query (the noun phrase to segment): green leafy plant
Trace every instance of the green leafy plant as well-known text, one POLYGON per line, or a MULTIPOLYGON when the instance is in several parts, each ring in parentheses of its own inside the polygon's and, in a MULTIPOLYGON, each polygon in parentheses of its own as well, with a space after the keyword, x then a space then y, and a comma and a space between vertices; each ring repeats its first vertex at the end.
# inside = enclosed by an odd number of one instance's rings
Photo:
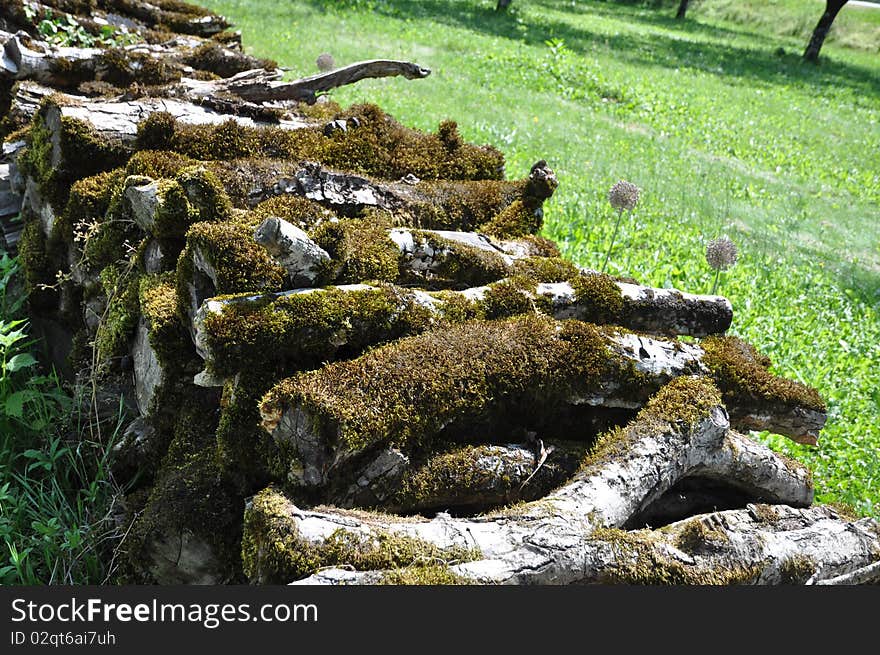
POLYGON ((122 27, 118 28, 112 25, 101 25, 98 34, 90 33, 72 14, 54 14, 51 9, 46 8, 41 17, 38 13, 37 9, 25 2, 25 13, 29 20, 34 21, 40 35, 50 44, 68 47, 112 47, 128 45, 141 41, 138 35, 122 27))

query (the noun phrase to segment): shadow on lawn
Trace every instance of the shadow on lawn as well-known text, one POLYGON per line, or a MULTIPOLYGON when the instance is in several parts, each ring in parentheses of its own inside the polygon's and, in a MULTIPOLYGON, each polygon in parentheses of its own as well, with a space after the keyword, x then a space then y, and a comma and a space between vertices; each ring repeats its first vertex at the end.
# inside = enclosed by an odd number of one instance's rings
MULTIPOLYGON (((748 31, 707 25, 693 20, 676 21, 667 7, 653 10, 638 6, 608 2, 589 2, 567 3, 556 0, 520 0, 522 6, 540 7, 556 13, 589 14, 649 27, 648 31, 605 34, 594 33, 534 11, 525 12, 514 4, 509 12, 495 12, 493 2, 477 0, 378 0, 373 4, 375 12, 401 19, 429 19, 437 23, 538 46, 551 39, 562 39, 570 50, 582 53, 598 50, 613 51, 616 57, 638 64, 668 68, 688 68, 727 77, 737 77, 747 81, 779 85, 795 84, 814 87, 817 91, 845 87, 865 96, 880 96, 880 80, 875 72, 825 57, 818 66, 804 62, 800 56, 800 50, 776 54, 778 40, 748 31), (729 44, 733 38, 749 39, 753 47, 729 44)), ((334 4, 328 0, 308 0, 310 4, 323 10, 334 4)))

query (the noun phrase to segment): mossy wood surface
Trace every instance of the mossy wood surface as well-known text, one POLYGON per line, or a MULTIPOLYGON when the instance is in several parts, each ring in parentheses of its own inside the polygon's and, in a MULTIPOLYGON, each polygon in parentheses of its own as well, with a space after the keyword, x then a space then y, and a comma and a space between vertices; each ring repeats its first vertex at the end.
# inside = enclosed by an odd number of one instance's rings
POLYGON ((169 0, 74 0, 50 3, 59 18, 88 35, 90 47, 60 47, 39 31, 45 7, 13 0, 0 8, 0 137, 0 220, 6 247, 17 246, 34 326, 47 337, 53 365, 95 391, 95 406, 104 413, 127 407, 130 419, 114 452, 114 476, 126 486, 127 537, 118 555, 122 581, 159 583, 286 582, 419 584, 612 582, 682 584, 876 580, 880 533, 875 521, 846 518, 813 503, 810 471, 732 430, 767 429, 815 444, 827 411, 815 390, 775 375, 768 358, 726 332, 734 313, 727 299, 647 287, 576 267, 540 234, 545 206, 560 182, 548 161, 537 161, 522 180, 506 180, 503 154, 490 145, 466 143, 451 119, 427 133, 407 128, 371 103, 342 108, 321 93, 365 77, 426 78, 428 71, 411 62, 364 61, 285 83, 276 63, 247 55, 226 20, 191 4, 169 0))

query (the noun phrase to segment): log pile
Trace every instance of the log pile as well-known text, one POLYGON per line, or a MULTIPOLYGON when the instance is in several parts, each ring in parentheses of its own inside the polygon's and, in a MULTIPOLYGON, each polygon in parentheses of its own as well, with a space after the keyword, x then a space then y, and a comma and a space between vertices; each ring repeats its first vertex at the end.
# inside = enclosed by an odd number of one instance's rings
POLYGON ((107 414, 121 398, 132 419, 115 449, 115 476, 126 485, 127 537, 118 550, 128 581, 166 583, 572 583, 749 584, 871 582, 879 578, 880 529, 875 521, 814 504, 810 471, 748 438, 748 430, 768 430, 816 447, 827 417, 817 391, 773 374, 769 359, 727 332, 734 314, 727 299, 645 286, 577 267, 540 235, 544 205, 560 183, 547 161, 537 161, 522 179, 506 180, 501 152, 462 141, 454 122, 442 122, 435 134, 410 130, 371 104, 342 109, 322 93, 367 77, 425 78, 429 71, 414 63, 371 60, 285 82, 276 64, 247 55, 225 19, 180 2, 127 0, 14 2, 0 12, 3 155, 0 164, 0 212, 7 248, 18 247, 30 294, 30 315, 60 371, 95 384, 95 412, 107 414), (89 43, 47 43, 36 26, 52 15, 77 24, 89 43))

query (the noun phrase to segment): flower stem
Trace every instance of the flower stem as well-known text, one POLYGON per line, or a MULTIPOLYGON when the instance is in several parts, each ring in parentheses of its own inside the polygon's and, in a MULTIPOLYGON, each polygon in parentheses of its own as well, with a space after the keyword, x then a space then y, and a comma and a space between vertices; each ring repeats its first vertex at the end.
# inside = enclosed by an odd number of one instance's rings
POLYGON ((720 273, 720 269, 716 269, 716 273, 712 290, 710 295, 715 295, 717 290, 719 281, 720 273))
POLYGON ((616 239, 623 211, 624 210, 619 210, 614 230, 601 270, 604 273, 608 264, 611 252, 616 239))

